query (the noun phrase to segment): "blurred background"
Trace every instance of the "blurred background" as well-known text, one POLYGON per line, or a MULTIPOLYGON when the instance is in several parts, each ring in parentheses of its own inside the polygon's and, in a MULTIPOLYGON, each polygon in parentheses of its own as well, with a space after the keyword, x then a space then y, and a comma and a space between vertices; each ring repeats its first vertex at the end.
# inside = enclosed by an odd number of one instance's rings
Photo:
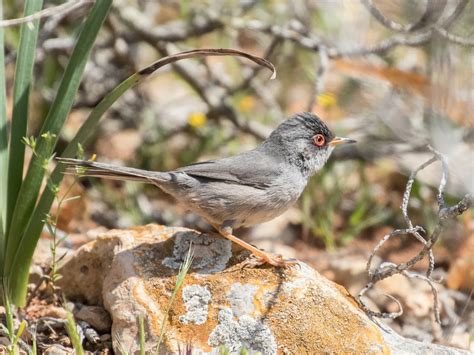
MULTIPOLYGON (((254 147, 285 118, 300 111, 314 111, 339 135, 356 138, 359 144, 337 149, 324 169, 312 179, 296 206, 274 221, 235 233, 261 248, 305 261, 329 278, 345 286, 354 295, 366 284, 366 261, 373 247, 387 232, 406 226, 400 208, 408 174, 431 156, 427 144, 447 155, 450 165, 449 202, 454 203, 467 193, 474 194, 474 2, 467 0, 408 1, 404 0, 188 1, 116 0, 95 46, 76 101, 59 144, 58 155, 99 100, 128 76, 163 56, 194 48, 235 48, 270 59, 277 69, 277 78, 271 81, 269 72, 244 60, 222 57, 183 61, 162 69, 119 100, 108 113, 85 150, 86 158, 96 154, 99 161, 158 171, 173 169, 193 162, 228 156, 254 147)), ((443 325, 433 323, 431 290, 427 283, 395 277, 382 281, 372 292, 372 307, 381 311, 396 311, 396 304, 387 303, 384 293, 395 295, 406 309, 402 317, 388 322, 403 335, 425 341, 435 341, 468 349, 474 347, 474 306, 471 298, 474 286, 474 223, 472 209, 448 226, 435 248, 436 276, 443 279, 439 286, 443 325)), ((94 237, 100 230, 154 223, 210 230, 204 221, 182 209, 156 187, 128 182, 65 178, 65 190, 74 183, 72 194, 82 196, 61 208, 60 229, 70 235, 64 244, 75 247, 94 237)), ((43 19, 38 43, 37 70, 31 110, 40 128, 69 57, 87 7, 82 7, 75 13, 43 19)), ((422 172, 415 183, 409 208, 413 222, 432 230, 437 221, 436 191, 440 181, 440 168, 435 164, 422 172)), ((399 236, 388 242, 378 255, 380 260, 401 263, 420 251, 421 245, 411 236, 399 236)), ((18 28, 6 29, 7 80, 13 77, 18 28)), ((5 18, 20 17, 23 1, 4 1, 5 18)), ((428 262, 424 259, 416 267, 425 271, 428 262)), ((53 6, 61 1, 45 1, 53 6)), ((34 126, 28 134, 37 135, 34 126)), ((11 98, 12 78, 8 85, 11 98)))

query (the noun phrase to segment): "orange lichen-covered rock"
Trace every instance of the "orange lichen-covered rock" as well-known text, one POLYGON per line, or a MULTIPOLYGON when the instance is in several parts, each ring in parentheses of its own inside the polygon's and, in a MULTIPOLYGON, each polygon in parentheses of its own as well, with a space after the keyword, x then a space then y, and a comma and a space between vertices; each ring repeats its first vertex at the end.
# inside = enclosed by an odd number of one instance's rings
POLYGON ((163 322, 166 328, 160 349, 161 353, 175 353, 187 348, 193 349, 193 353, 216 353, 224 346, 232 355, 244 347, 252 353, 271 354, 309 354, 328 353, 389 354, 392 348, 388 346, 380 328, 365 315, 344 288, 324 278, 302 262, 292 269, 280 269, 272 267, 242 268, 242 261, 248 256, 247 252, 235 248, 223 237, 206 235, 187 229, 150 225, 142 227, 110 231, 78 250, 64 266, 62 283, 65 293, 104 305, 112 317, 112 332, 115 350, 126 349, 130 354, 138 351, 138 317, 144 315, 147 354, 156 348, 163 322), (195 252, 192 267, 168 312, 167 306, 174 288, 179 267, 184 259, 190 244, 195 252), (100 249, 103 259, 99 258, 96 249, 100 249))

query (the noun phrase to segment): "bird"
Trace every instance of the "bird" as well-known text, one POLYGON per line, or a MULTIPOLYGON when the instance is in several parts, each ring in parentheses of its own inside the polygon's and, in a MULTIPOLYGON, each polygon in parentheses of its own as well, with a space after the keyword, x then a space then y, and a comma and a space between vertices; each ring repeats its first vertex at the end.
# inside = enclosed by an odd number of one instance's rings
POLYGON ((325 123, 316 115, 310 112, 300 112, 285 120, 257 147, 234 156, 195 163, 170 171, 159 172, 119 166, 92 161, 67 158, 56 158, 61 163, 67 165, 66 172, 83 176, 120 180, 129 180, 153 184, 176 199, 181 204, 204 219, 217 230, 220 235, 253 253, 252 265, 269 264, 276 267, 288 267, 293 262, 282 257, 259 249, 235 236, 233 231, 240 227, 248 227, 274 219, 290 208, 298 199, 311 177, 325 165, 333 150, 337 145, 357 142, 352 139, 335 136, 325 123))

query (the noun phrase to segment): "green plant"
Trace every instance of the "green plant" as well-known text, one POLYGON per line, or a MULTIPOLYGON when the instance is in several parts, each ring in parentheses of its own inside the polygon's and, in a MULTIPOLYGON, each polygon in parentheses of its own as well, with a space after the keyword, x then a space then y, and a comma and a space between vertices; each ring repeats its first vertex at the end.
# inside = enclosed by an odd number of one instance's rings
MULTIPOLYGON (((54 199, 54 192, 47 188, 41 193, 41 187, 46 170, 50 161, 61 130, 71 108, 83 74, 85 66, 100 28, 112 3, 112 0, 103 0, 95 3, 86 19, 60 83, 56 96, 45 119, 38 138, 25 139, 28 123, 28 106, 33 76, 33 69, 39 26, 39 21, 24 23, 21 27, 14 82, 12 123, 10 133, 7 129, 6 111, 5 78, 4 72, 1 73, 0 94, 0 143, 1 189, 0 202, 2 214, 0 216, 0 269, 2 276, 8 287, 9 298, 17 305, 25 305, 26 289, 31 258, 44 224, 46 215, 54 199), (25 154, 25 140, 35 150, 24 179, 22 179, 25 154)), ((42 6, 42 0, 26 0, 24 14, 26 16, 39 11, 42 6)), ((4 70, 3 49, 3 31, 0 31, 0 70, 4 70)), ((57 172, 51 176, 52 185, 57 185, 62 178, 57 172)), ((69 153, 73 155, 77 148, 77 140, 73 147, 69 147, 69 153)))
POLYGON ((168 302, 165 313, 161 322, 160 329, 160 335, 155 353, 157 355, 159 354, 159 350, 165 333, 166 323, 166 319, 168 318, 169 312, 179 290, 183 284, 186 276, 192 264, 193 257, 192 244, 190 244, 187 254, 183 263, 181 264, 174 288, 171 296, 168 302))
POLYGON ((5 308, 6 326, 0 322, 0 329, 3 333, 7 335, 10 343, 7 347, 7 350, 10 355, 16 355, 20 353, 18 347, 18 343, 24 330, 25 330, 27 324, 25 320, 21 322, 17 329, 15 329, 13 311, 13 307, 6 292, 4 292, 3 297, 3 303, 5 308))
POLYGON ((74 319, 74 317, 72 313, 66 308, 67 312, 67 317, 65 327, 71 341, 71 343, 75 351, 75 354, 79 355, 83 355, 84 354, 84 350, 82 344, 81 338, 77 329, 77 325, 74 319))
POLYGON ((145 333, 144 320, 144 316, 142 313, 140 314, 139 315, 138 321, 139 325, 139 341, 140 355, 145 355, 145 333))
MULTIPOLYGON (((32 256, 52 204, 57 194, 56 188, 62 179, 65 168, 58 164, 49 176, 47 189, 41 190, 42 184, 64 124, 73 104, 85 67, 99 31, 112 4, 112 0, 101 0, 94 3, 83 25, 51 106, 47 114, 38 137, 26 138, 28 122, 28 106, 33 74, 33 66, 39 27, 38 21, 25 23, 21 26, 21 31, 16 66, 11 131, 7 130, 4 60, 3 31, 0 27, 0 208, 0 272, 8 287, 7 291, 13 303, 20 306, 25 304, 29 272, 32 256), (25 153, 24 142, 28 144, 34 152, 23 180, 22 178, 25 153)), ((273 65, 266 60, 233 50, 214 49, 190 50, 163 58, 127 78, 103 98, 90 114, 73 139, 69 143, 61 156, 70 157, 75 155, 80 145, 86 141, 107 109, 126 91, 163 66, 183 59, 215 55, 240 56, 247 58, 274 71, 273 65)), ((38 11, 42 6, 42 0, 26 0, 24 15, 29 15, 38 11)))
POLYGON ((334 166, 330 166, 327 170, 321 172, 309 182, 307 189, 304 193, 301 200, 302 211, 301 216, 303 225, 312 235, 320 237, 328 249, 333 249, 338 245, 342 245, 358 235, 365 230, 386 220, 390 217, 390 213, 374 203, 370 186, 365 177, 364 165, 360 164, 358 171, 359 182, 356 190, 340 183, 352 169, 350 167, 343 172, 335 171, 334 166), (343 202, 348 194, 357 196, 351 199, 356 202, 349 212, 343 209, 343 202), (342 222, 336 224, 338 220, 342 222))
POLYGON ((54 300, 57 301, 59 288, 56 284, 62 277, 58 270, 58 263, 64 258, 66 254, 64 254, 58 257, 57 252, 58 246, 67 238, 67 234, 59 238, 58 235, 58 229, 57 225, 61 209, 64 203, 80 198, 80 196, 74 196, 68 197, 76 182, 72 182, 62 196, 59 196, 60 189, 58 185, 53 185, 49 179, 48 181, 48 187, 54 194, 57 201, 56 213, 54 216, 47 212, 44 222, 49 232, 53 239, 50 245, 51 257, 51 263, 49 272, 46 279, 50 286, 53 294, 54 300))

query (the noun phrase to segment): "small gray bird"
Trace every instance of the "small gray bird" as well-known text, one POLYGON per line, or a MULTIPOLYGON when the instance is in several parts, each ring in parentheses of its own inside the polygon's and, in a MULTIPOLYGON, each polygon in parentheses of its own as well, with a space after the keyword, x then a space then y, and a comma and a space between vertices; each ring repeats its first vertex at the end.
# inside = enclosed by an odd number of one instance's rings
POLYGON ((177 201, 209 222, 221 235, 248 250, 258 258, 252 264, 268 263, 275 266, 283 266, 290 264, 279 255, 274 255, 263 251, 241 240, 233 235, 233 229, 244 226, 250 226, 271 220, 284 212, 297 201, 311 176, 323 167, 336 145, 344 143, 355 143, 352 139, 336 137, 320 119, 312 113, 304 112, 295 115, 279 125, 261 145, 254 149, 231 157, 192 164, 172 171, 164 172, 155 172, 88 161, 74 159, 58 158, 60 162, 73 166, 80 175, 120 180, 132 180, 153 184, 174 197, 177 201))

